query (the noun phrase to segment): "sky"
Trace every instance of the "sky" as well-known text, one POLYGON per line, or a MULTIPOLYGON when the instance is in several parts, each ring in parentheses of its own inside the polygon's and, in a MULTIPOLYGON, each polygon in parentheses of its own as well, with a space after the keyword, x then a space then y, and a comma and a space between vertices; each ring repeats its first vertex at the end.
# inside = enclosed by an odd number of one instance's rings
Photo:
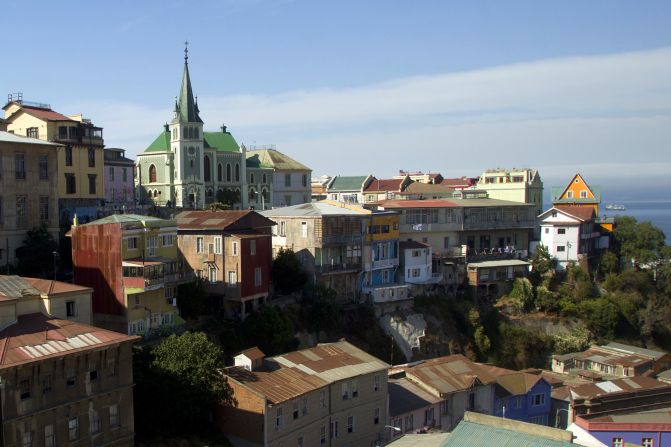
POLYGON ((217 130, 224 122, 238 142, 250 146, 271 145, 312 168, 314 176, 374 174, 379 178, 394 176, 400 169, 440 172, 445 176, 476 176, 489 167, 531 167, 539 170, 546 187, 566 183, 578 171, 591 183, 601 183, 605 198, 640 190, 662 199, 671 199, 671 167, 671 1, 424 1, 274 0, 58 2, 46 1, 5 2, 2 16, 12 18, 0 75, 0 85, 7 93, 22 92, 25 100, 48 103, 62 114, 82 113, 103 128, 106 146, 126 148, 131 159, 149 145, 169 120, 182 75, 184 42, 188 40, 190 75, 206 130, 217 130))

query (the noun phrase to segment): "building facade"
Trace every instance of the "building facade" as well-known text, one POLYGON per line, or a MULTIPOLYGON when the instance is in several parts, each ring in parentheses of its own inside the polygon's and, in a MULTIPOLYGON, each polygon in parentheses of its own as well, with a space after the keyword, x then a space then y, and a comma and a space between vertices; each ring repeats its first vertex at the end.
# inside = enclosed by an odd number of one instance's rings
POLYGON ((184 268, 177 251, 177 221, 129 214, 109 216, 84 225, 73 225, 70 231, 75 283, 93 288, 93 320, 96 325, 132 335, 144 335, 154 333, 164 327, 171 327, 181 322, 177 308, 177 285, 191 279, 192 275, 184 268))
POLYGON ((0 268, 17 262, 16 251, 22 245, 28 230, 44 225, 49 233, 58 241, 59 226, 58 215, 57 145, 39 139, 24 137, 0 131, 0 268))
POLYGON ((125 150, 118 148, 106 148, 104 151, 104 169, 105 203, 116 207, 131 206, 135 204, 134 182, 135 166, 133 161, 125 157, 125 150))
POLYGON ((303 446, 361 446, 382 445, 385 437, 387 414, 387 364, 344 341, 334 343, 320 344, 312 348, 288 353, 265 359, 262 367, 250 370, 242 366, 227 368, 225 373, 238 403, 237 407, 227 406, 219 409, 217 421, 233 446, 263 446, 274 447, 294 445, 303 446))
MULTIPOLYGON (((267 198, 265 201, 265 207, 254 207, 261 210, 277 207, 297 205, 303 203, 309 203, 311 200, 311 180, 312 170, 308 167, 277 150, 273 148, 257 149, 247 151, 247 162, 254 161, 264 168, 272 169, 272 179, 271 183, 273 192, 270 202, 267 198)), ((254 186, 254 181, 249 183, 254 186)), ((257 190, 261 186, 257 186, 257 190)))
POLYGON ((8 103, 3 107, 8 124, 7 129, 16 135, 23 135, 56 143, 62 148, 57 151, 57 192, 62 223, 70 222, 75 213, 81 222, 97 218, 97 209, 103 203, 104 197, 103 129, 94 125, 80 114, 67 116, 54 111, 48 104, 41 104, 24 101, 19 93, 16 97, 10 96, 8 103))
POLYGON ((244 318, 253 310, 266 303, 269 294, 272 258, 271 231, 274 222, 253 211, 184 211, 176 216, 178 228, 178 247, 185 266, 197 276, 206 280, 208 292, 213 301, 224 309, 226 314, 231 317, 244 318))
POLYGON ((138 199, 140 203, 149 203, 187 208, 203 209, 207 204, 219 201, 229 204, 232 208, 245 209, 249 206, 248 198, 250 193, 247 181, 246 147, 238 144, 224 125, 217 132, 204 132, 196 98, 192 90, 188 65, 188 57, 186 49, 182 81, 179 94, 174 107, 172 120, 149 146, 137 158, 137 173, 138 199))
POLYGON ((543 183, 537 170, 527 169, 491 169, 484 171, 479 178, 475 188, 481 190, 486 190, 489 198, 504 200, 523 203, 533 203, 535 215, 539 215, 543 210, 543 183))
POLYGON ((373 180, 373 175, 361 176, 342 176, 338 175, 330 179, 326 185, 326 194, 328 199, 334 201, 352 204, 365 202, 364 197, 364 191, 373 180))

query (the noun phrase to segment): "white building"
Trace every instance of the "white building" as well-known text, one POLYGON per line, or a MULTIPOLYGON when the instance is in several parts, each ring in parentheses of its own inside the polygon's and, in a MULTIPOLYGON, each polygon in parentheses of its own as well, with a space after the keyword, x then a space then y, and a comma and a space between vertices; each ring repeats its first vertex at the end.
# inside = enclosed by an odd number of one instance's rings
POLYGON ((541 235, 540 244, 547 247, 550 255, 557 260, 559 268, 565 268, 570 262, 578 262, 583 256, 587 256, 596 249, 608 247, 607 237, 600 241, 601 235, 595 222, 594 209, 590 207, 566 206, 557 205, 539 215, 541 235))
POLYGON ((279 151, 273 148, 247 150, 247 164, 258 164, 262 168, 272 169, 273 183, 273 199, 272 203, 266 203, 265 209, 309 203, 311 200, 311 169, 279 151))
POLYGON ((434 274, 432 270, 432 250, 429 244, 416 241, 400 241, 399 246, 401 271, 403 272, 403 279, 405 283, 421 285, 422 284, 435 284, 442 280, 442 274, 438 273, 434 274))

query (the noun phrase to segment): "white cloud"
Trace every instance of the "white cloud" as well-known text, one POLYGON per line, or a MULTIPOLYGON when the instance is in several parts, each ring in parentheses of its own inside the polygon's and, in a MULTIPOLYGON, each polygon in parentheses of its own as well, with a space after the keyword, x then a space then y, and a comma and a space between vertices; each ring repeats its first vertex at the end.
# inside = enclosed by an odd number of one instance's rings
MULTIPOLYGON (((671 47, 647 51, 585 57, 572 57, 515 64, 472 71, 405 78, 355 88, 294 91, 276 95, 240 94, 224 97, 201 95, 199 102, 206 128, 216 129, 224 121, 240 142, 278 143, 278 148, 311 166, 318 173, 372 173, 388 176, 399 168, 440 170, 451 175, 474 174, 485 168, 497 166, 534 166, 551 176, 581 170, 605 177, 663 173, 671 164, 668 146, 671 137, 671 47)), ((110 103, 81 105, 104 128, 107 145, 127 147, 132 155, 150 144, 170 115, 169 109, 156 110, 137 105, 110 103)), ((198 86, 199 92, 210 90, 207 86, 198 86)), ((170 104, 171 92, 166 92, 166 102, 170 104)))

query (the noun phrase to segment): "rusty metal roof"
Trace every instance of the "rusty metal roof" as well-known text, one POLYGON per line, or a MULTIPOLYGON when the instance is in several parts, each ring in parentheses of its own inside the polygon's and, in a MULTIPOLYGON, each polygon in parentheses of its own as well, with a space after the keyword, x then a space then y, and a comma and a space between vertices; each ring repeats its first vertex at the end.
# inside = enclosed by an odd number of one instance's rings
POLYGON ((40 360, 51 357, 56 357, 122 342, 135 340, 139 338, 71 321, 58 319, 38 313, 19 316, 15 323, 0 332, 0 369, 40 360))
POLYGON ((255 346, 242 351, 237 355, 243 355, 252 360, 255 360, 260 359, 265 357, 265 354, 257 347, 255 346))
POLYGON ((273 221, 251 210, 218 210, 216 211, 183 211, 176 216, 177 224, 180 230, 218 230, 250 228, 269 227, 274 225, 273 221), (242 222, 244 218, 249 218, 248 221, 242 222))
POLYGON ((587 399, 615 393, 624 393, 662 388, 666 388, 671 389, 671 384, 666 383, 652 378, 646 377, 636 376, 634 377, 624 378, 601 382, 586 384, 570 388, 570 393, 573 398, 583 398, 587 399))
POLYGON ((92 288, 86 287, 64 282, 38 278, 22 277, 24 281, 30 284, 42 294, 53 295, 64 293, 84 291, 92 290, 92 288))
POLYGON ((441 394, 448 394, 469 389, 478 383, 485 384, 490 384, 496 381, 494 378, 484 367, 471 361, 461 354, 457 354, 425 361, 407 368, 406 373, 407 377, 441 394))

